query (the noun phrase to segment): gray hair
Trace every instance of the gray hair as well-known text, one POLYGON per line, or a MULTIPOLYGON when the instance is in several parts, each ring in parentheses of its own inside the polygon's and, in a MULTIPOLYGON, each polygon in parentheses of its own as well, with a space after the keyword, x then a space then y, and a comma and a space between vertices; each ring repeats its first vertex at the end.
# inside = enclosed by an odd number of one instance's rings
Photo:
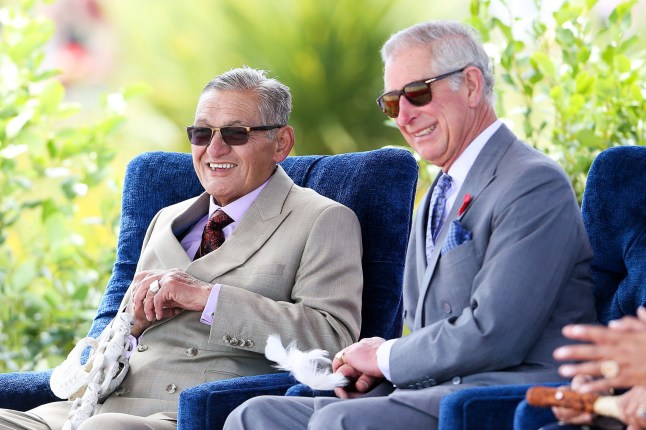
MULTIPOLYGON (((492 63, 485 51, 478 34, 473 28, 455 22, 445 21, 433 21, 420 23, 393 34, 381 49, 382 60, 385 64, 399 51, 416 47, 427 47, 431 54, 433 65, 429 65, 429 72, 438 75, 460 69, 471 64, 481 70, 484 80, 484 87, 483 92, 485 99, 492 106, 494 102, 494 80, 492 63)), ((450 76, 453 88, 457 90, 460 80, 460 75, 450 76)))
MULTIPOLYGON (((266 77, 266 71, 254 69, 245 65, 244 67, 232 69, 212 79, 203 89, 202 94, 208 91, 252 91, 258 96, 259 102, 258 108, 263 125, 287 125, 289 120, 292 107, 292 99, 289 87, 283 84, 276 79, 266 77)), ((271 130, 269 133, 272 137, 275 130, 271 130)))

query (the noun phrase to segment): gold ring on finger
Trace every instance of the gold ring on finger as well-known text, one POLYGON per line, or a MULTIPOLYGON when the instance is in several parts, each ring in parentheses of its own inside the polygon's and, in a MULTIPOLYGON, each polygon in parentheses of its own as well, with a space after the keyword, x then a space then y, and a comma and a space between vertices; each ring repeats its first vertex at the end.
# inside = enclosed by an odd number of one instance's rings
POLYGON ((607 379, 613 379, 620 375, 620 368, 619 363, 615 360, 606 360, 601 363, 600 370, 603 377, 607 379))
POLYGON ((339 361, 341 365, 345 364, 344 357, 345 352, 343 351, 339 351, 335 356, 335 358, 339 361))

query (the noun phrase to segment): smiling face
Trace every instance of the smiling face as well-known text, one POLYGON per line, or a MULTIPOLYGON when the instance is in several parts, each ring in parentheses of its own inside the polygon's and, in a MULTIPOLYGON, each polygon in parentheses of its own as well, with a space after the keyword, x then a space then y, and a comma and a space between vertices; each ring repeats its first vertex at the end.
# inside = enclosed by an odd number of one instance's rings
MULTIPOLYGON (((203 187, 215 200, 218 205, 224 206, 249 193, 264 183, 275 171, 276 163, 284 160, 292 149, 294 141, 293 129, 288 126, 274 130, 274 139, 269 139, 270 131, 251 131, 247 144, 231 146, 223 141, 218 131, 208 146, 199 146, 191 145, 193 164, 198 177, 203 187)), ((258 110, 257 97, 252 91, 217 91, 211 90, 202 94, 198 103, 194 125, 202 127, 248 126, 273 125, 263 123, 258 110)))
MULTIPOLYGON (((478 116, 474 96, 470 73, 477 73, 477 68, 470 67, 456 77, 462 77, 463 81, 458 90, 452 90, 450 77, 431 83, 432 101, 424 106, 415 106, 402 96, 400 99, 400 110, 396 122, 402 134, 408 143, 421 157, 446 171, 479 132, 478 116)), ((430 48, 418 46, 403 49, 390 57, 385 65, 384 79, 386 92, 401 89, 410 82, 424 80, 449 71, 445 70, 433 70, 430 48)))

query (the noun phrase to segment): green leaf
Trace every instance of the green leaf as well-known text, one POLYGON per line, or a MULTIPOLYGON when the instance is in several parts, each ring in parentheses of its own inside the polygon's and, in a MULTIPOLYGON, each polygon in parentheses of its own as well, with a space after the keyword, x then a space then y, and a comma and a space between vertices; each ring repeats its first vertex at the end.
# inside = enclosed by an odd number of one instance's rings
POLYGON ((31 259, 27 259, 20 263, 19 263, 12 277, 12 287, 15 291, 20 292, 24 290, 31 284, 35 277, 36 269, 35 265, 35 261, 31 259))
POLYGON ((622 55, 617 55, 614 57, 615 65, 616 63, 616 68, 619 73, 627 73, 631 71, 631 67, 632 67, 630 59, 625 55, 621 54, 622 55))
POLYGON ((59 106, 63 101, 65 94, 64 86, 57 80, 48 80, 44 85, 40 95, 41 109, 46 114, 52 114, 57 112, 59 106))
POLYGON ((530 60, 533 66, 539 70, 543 74, 550 78, 555 78, 556 73, 554 65, 551 59, 543 52, 536 51, 530 54, 530 60))
POLYGON ((575 37, 571 30, 567 28, 559 27, 555 30, 556 39, 565 50, 570 50, 575 43, 575 37))
POLYGON ((28 121, 32 119, 34 112, 31 110, 27 110, 17 115, 8 121, 5 131, 6 135, 8 139, 14 139, 21 131, 28 121))
POLYGON ((584 71, 582 71, 576 75, 575 79, 576 87, 576 92, 582 94, 589 94, 592 90, 595 79, 592 75, 584 71))

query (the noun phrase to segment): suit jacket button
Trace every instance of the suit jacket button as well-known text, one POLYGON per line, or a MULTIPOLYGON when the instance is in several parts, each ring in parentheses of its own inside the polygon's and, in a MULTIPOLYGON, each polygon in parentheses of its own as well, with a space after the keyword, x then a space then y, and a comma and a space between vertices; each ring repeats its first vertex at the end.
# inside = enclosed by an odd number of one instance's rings
POLYGON ((226 336, 222 336, 224 337, 222 338, 225 343, 229 343, 231 339, 231 336, 227 335, 224 335, 226 336))
POLYGON ((139 352, 143 352, 147 350, 148 350, 148 346, 144 344, 142 344, 137 346, 137 351, 139 352))
POLYGON ((452 384, 457 385, 461 383, 461 377, 457 376, 453 378, 452 379, 452 384))
POLYGON ((434 379, 430 379, 429 381, 431 385, 431 386, 435 386, 437 385, 437 381, 434 379))
POLYGON ((232 346, 236 346, 238 343, 238 342, 237 338, 234 337, 229 340, 229 344, 232 346))
POLYGON ((248 339, 245 346, 251 348, 254 346, 254 342, 252 340, 248 339))
POLYGON ((190 357, 192 357, 196 356, 198 352, 196 348, 189 348, 186 350, 186 354, 190 357))
POLYGON ((452 309, 449 303, 445 302, 442 306, 445 313, 447 314, 451 313, 452 309))
POLYGON ((177 386, 174 384, 168 384, 166 388, 166 392, 170 394, 175 393, 177 390, 177 386))
POLYGON ((114 395, 118 397, 122 396, 125 392, 125 388, 121 386, 114 391, 114 395))

